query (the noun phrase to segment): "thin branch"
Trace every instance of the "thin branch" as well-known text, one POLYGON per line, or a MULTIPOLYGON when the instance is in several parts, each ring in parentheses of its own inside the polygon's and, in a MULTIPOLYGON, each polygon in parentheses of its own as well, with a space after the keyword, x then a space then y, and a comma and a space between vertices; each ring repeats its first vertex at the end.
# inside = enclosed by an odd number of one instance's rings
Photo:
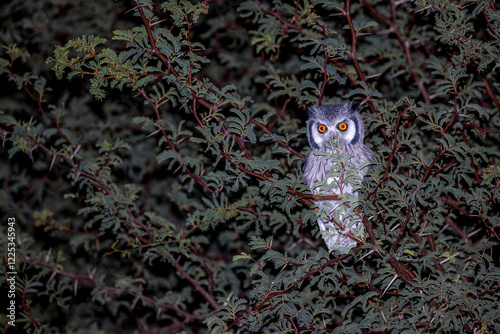
MULTIPOLYGON (((443 153, 444 145, 442 140, 440 144, 438 152, 436 156, 429 166, 421 181, 422 183, 426 182, 426 181, 429 176, 431 172, 433 167, 439 159, 443 153)), ((454 98, 454 110, 452 116, 447 124, 443 130, 441 130, 441 139, 445 138, 444 137, 444 132, 445 134, 453 122, 458 113, 457 110, 457 99, 458 97, 455 93, 454 98)))
POLYGON ((171 262, 173 263, 176 269, 179 273, 181 276, 181 278, 188 280, 194 287, 210 304, 214 310, 217 310, 218 306, 218 304, 215 300, 213 296, 202 287, 196 279, 192 277, 188 274, 186 272, 178 262, 177 260, 172 260, 171 262))
POLYGON ((57 266, 50 265, 46 261, 28 256, 24 256, 24 260, 28 262, 50 270, 56 275, 61 275, 69 278, 75 281, 84 281, 89 283, 89 287, 92 288, 98 287, 103 290, 119 295, 124 294, 128 294, 134 297, 137 297, 144 301, 148 302, 161 308, 171 309, 185 317, 187 321, 196 320, 201 321, 205 318, 187 312, 183 310, 176 304, 168 304, 164 303, 160 304, 154 299, 143 295, 138 295, 130 291, 115 287, 103 286, 95 279, 93 274, 91 273, 85 276, 72 274, 64 271, 57 266), (120 294, 116 293, 120 292, 120 294))
POLYGON ((429 94, 426 89, 422 81, 419 77, 415 70, 413 69, 412 54, 410 47, 410 43, 407 39, 403 38, 402 34, 397 28, 396 30, 395 2, 391 0, 391 9, 393 18, 392 21, 379 12, 370 4, 363 0, 362 5, 369 9, 374 15, 389 26, 391 30, 396 36, 402 45, 404 50, 407 65, 411 75, 414 81, 417 85, 426 104, 430 104, 431 100, 429 94))
POLYGON ((392 246, 392 252, 396 252, 397 248, 400 244, 402 237, 407 226, 410 220, 413 204, 411 204, 407 209, 407 216, 405 221, 402 225, 400 229, 400 231, 397 238, 394 242, 392 246))
MULTIPOLYGON (((286 20, 278 13, 270 9, 263 9, 264 12, 269 14, 277 18, 285 27, 294 29, 300 32, 304 31, 303 30, 303 28, 293 23, 293 21, 295 17, 295 14, 291 22, 290 22, 286 20)), ((254 0, 260 7, 262 4, 262 2, 258 0, 254 0)))

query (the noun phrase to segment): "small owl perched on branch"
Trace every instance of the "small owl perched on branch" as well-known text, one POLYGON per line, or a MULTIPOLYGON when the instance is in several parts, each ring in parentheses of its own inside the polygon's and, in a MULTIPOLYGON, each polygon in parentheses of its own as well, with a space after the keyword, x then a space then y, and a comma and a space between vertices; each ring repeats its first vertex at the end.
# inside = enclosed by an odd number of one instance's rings
MULTIPOLYGON (((334 195, 351 194, 358 197, 358 193, 353 191, 354 186, 360 183, 368 167, 359 168, 363 163, 375 160, 373 153, 369 148, 364 145, 364 127, 362 119, 358 111, 359 102, 350 101, 344 105, 325 105, 318 107, 308 107, 306 111, 308 116, 307 127, 307 137, 312 150, 305 159, 303 173, 303 177, 313 194, 334 195)), ((356 238, 363 231, 363 227, 359 217, 346 219, 346 208, 340 204, 340 200, 330 200, 319 202, 329 213, 329 219, 318 218, 317 222, 329 251, 337 250, 344 254, 357 245, 355 241, 346 234, 351 231, 356 238)))

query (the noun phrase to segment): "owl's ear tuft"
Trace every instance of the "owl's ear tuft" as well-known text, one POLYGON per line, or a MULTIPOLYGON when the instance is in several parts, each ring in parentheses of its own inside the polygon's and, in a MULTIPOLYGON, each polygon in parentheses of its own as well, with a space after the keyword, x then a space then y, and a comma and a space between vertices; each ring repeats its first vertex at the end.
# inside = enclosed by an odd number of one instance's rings
POLYGON ((351 101, 347 103, 346 106, 351 112, 355 112, 358 108, 361 102, 359 101, 351 101))
POLYGON ((308 117, 311 118, 317 114, 317 112, 315 108, 313 107, 306 107, 306 112, 308 117))

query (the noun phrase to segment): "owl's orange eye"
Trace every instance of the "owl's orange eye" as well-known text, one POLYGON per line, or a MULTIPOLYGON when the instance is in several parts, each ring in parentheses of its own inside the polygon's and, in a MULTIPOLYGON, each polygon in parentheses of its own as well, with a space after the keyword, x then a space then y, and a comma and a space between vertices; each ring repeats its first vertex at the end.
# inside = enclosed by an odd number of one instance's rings
POLYGON ((339 130, 344 131, 346 131, 348 127, 347 123, 340 123, 338 126, 339 130))
POLYGON ((327 129, 326 126, 322 125, 319 125, 318 128, 317 128, 320 133, 324 133, 327 129))

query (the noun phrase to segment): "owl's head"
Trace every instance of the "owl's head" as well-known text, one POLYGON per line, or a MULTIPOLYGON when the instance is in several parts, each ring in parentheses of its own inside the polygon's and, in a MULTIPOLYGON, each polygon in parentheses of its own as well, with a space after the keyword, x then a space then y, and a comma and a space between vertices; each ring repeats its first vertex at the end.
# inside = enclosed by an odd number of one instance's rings
POLYGON ((364 141, 364 128, 362 119, 357 109, 360 103, 351 100, 344 105, 325 105, 318 107, 308 107, 306 110, 308 116, 307 127, 307 135, 310 146, 314 150, 320 150, 324 148, 326 143, 331 142, 335 145, 338 143, 341 145, 352 145, 364 141))

